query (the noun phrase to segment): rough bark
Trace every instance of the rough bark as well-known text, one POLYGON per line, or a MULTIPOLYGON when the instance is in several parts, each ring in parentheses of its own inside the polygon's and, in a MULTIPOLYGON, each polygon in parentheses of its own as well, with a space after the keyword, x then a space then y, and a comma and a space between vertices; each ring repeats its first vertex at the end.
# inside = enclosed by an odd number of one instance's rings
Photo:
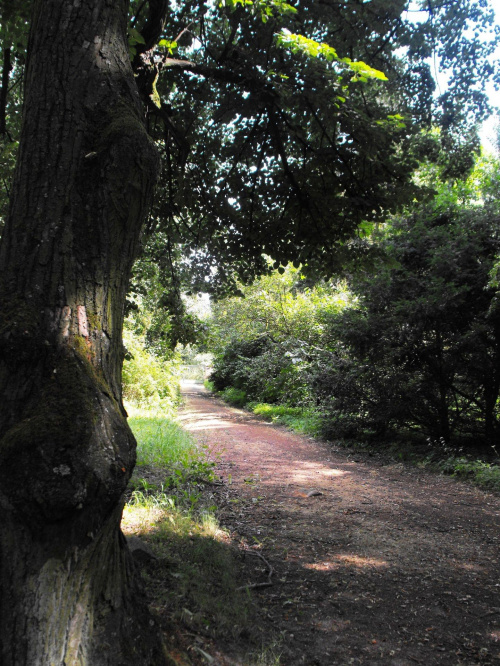
POLYGON ((140 103, 127 51, 127 0, 35 0, 29 42, 22 138, 11 207, 0 247, 0 455, 0 662, 5 666, 133 664, 164 664, 166 659, 150 619, 134 589, 133 563, 119 526, 124 492, 135 462, 135 442, 127 424, 121 400, 122 333, 123 307, 130 272, 158 169, 157 153, 144 129, 140 103))
POLYGON ((4 47, 2 52, 3 54, 3 61, 0 94, 0 135, 6 134, 7 129, 6 122, 7 100, 7 96, 10 77, 10 73, 12 70, 11 47, 4 47))
POLYGON ((499 425, 497 415, 498 413, 497 406, 500 394, 500 323, 497 318, 492 323, 492 338, 490 343, 491 351, 490 361, 491 365, 490 372, 485 375, 484 382, 484 432, 486 441, 494 447, 498 441, 499 425))

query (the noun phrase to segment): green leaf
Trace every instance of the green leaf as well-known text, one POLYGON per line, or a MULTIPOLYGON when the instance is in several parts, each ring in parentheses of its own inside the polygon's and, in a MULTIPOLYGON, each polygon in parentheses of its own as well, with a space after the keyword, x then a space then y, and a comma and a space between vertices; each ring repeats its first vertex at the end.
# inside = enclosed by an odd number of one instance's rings
POLYGON ((323 57, 329 62, 335 61, 348 67, 354 74, 353 81, 361 81, 365 82, 371 79, 388 80, 386 75, 383 72, 372 67, 362 61, 354 61, 349 58, 340 58, 334 48, 325 43, 321 43, 302 35, 291 33, 287 29, 283 29, 277 36, 277 41, 278 45, 288 49, 295 53, 302 53, 308 57, 315 58, 323 57))
POLYGON ((320 43, 314 40, 298 34, 291 33, 284 28, 277 36, 277 44, 289 49, 294 53, 302 53, 307 56, 315 58, 321 56, 325 57, 328 61, 339 60, 336 50, 332 47, 325 43, 320 43))
POLYGON ((349 58, 344 58, 340 60, 349 67, 355 74, 352 80, 357 80, 365 82, 370 79, 376 79, 386 81, 388 80, 386 75, 381 71, 371 67, 362 61, 353 61, 349 58))
POLYGON ((176 41, 171 41, 166 39, 162 39, 158 42, 158 46, 167 50, 172 54, 175 49, 177 49, 178 45, 176 41))
POLYGON ((146 43, 144 38, 140 32, 137 29, 133 28, 129 28, 128 33, 128 39, 129 45, 133 45, 138 43, 140 44, 144 44, 146 43))

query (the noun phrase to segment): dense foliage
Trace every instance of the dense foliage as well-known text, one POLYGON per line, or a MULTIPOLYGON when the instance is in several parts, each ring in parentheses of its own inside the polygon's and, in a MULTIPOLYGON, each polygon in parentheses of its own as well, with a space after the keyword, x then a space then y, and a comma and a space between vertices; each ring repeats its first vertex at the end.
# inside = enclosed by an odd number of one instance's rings
POLYGON ((434 440, 448 441, 458 437, 495 444, 500 434, 500 299, 494 275, 500 249, 500 211, 498 203, 498 162, 493 159, 480 162, 467 182, 441 185, 433 203, 418 206, 371 237, 387 257, 374 273, 357 274, 349 283, 356 297, 339 309, 338 293, 323 287, 323 298, 317 299, 316 291, 302 292, 298 272, 289 272, 286 298, 274 298, 283 276, 275 275, 264 287, 262 280, 249 290, 249 302, 240 303, 240 315, 250 312, 245 326, 239 325, 236 301, 222 302, 215 307, 215 327, 223 348, 217 346, 213 381, 219 390, 231 385, 245 392, 249 399, 293 405, 314 405, 324 417, 324 430, 331 436, 381 435, 395 429, 414 429, 434 440), (293 313, 288 327, 285 312, 293 313), (287 298, 294 304, 283 308, 287 298), (219 329, 226 330, 226 340, 219 329))
POLYGON ((169 416, 173 415, 180 402, 179 389, 179 359, 175 354, 168 358, 157 356, 147 348, 144 338, 135 334, 129 325, 125 327, 124 340, 126 351, 123 369, 123 396, 126 403, 139 407, 160 411, 169 416))
POLYGON ((457 433, 485 438, 493 443, 499 436, 500 342, 500 311, 497 291, 489 285, 490 273, 500 247, 498 213, 454 210, 444 211, 422 208, 409 218, 396 222, 387 241, 397 265, 358 285, 361 306, 330 322, 329 334, 338 346, 334 363, 316 376, 314 386, 333 428, 355 432, 366 429, 382 434, 391 426, 418 428, 433 438, 448 441, 457 433))
MULTIPOLYGON (((167 40, 158 55, 157 103, 147 106, 151 134, 163 143, 165 167, 148 233, 162 238, 161 245, 149 242, 146 248, 175 288, 208 290, 218 294, 234 289, 236 277, 246 283, 268 268, 263 253, 277 265, 293 261, 314 276, 330 276, 347 263, 364 261, 371 248, 362 240, 368 225, 382 220, 408 200, 425 197, 427 187, 418 187, 411 176, 423 155, 442 166, 451 177, 461 174, 471 166, 474 151, 478 148, 473 126, 485 116, 487 104, 481 88, 494 71, 489 55, 495 38, 491 13, 482 2, 442 3, 409 3, 402 0, 355 1, 346 3, 223 2, 218 4, 182 3, 168 15, 163 32, 167 40), (433 69, 437 67, 450 75, 450 88, 436 95, 433 69)), ((147 16, 138 9, 133 23, 140 29, 147 16)))
POLYGON ((283 272, 263 277, 244 289, 245 298, 231 297, 213 305, 214 316, 211 327, 210 345, 215 355, 212 379, 215 389, 220 391, 232 387, 244 392, 245 399, 294 405, 305 405, 310 403, 310 392, 307 377, 324 334, 324 320, 327 315, 337 313, 345 306, 350 296, 340 287, 334 289, 328 285, 308 286, 308 282, 297 269, 290 266, 283 272))
MULTIPOLYGON (((459 3, 394 0, 353 0, 345 3, 287 2, 277 0, 168 3, 164 0, 131 0, 129 10, 129 44, 131 61, 144 102, 148 131, 159 147, 163 162, 162 177, 144 237, 142 256, 136 268, 132 293, 155 300, 157 316, 148 335, 164 345, 193 342, 201 332, 197 320, 187 315, 180 292, 202 290, 221 294, 235 289, 237 279, 247 283, 268 269, 267 255, 278 266, 292 261, 317 278, 332 275, 344 265, 364 261, 372 248, 364 239, 372 223, 381 221, 411 199, 424 197, 429 188, 411 178, 423 156, 442 167, 448 176, 455 177, 467 170, 478 144, 474 126, 489 112, 483 84, 496 73, 491 58, 498 36, 491 9, 481 0, 465 0, 459 3), (435 68, 449 77, 449 87, 436 95, 435 68), (156 271, 155 288, 151 291, 151 266, 156 271), (168 334, 161 330, 167 320, 168 334)), ((0 38, 2 42, 2 80, 0 100, 0 218, 7 209, 18 140, 30 0, 8 1, 0 9, 0 38)))

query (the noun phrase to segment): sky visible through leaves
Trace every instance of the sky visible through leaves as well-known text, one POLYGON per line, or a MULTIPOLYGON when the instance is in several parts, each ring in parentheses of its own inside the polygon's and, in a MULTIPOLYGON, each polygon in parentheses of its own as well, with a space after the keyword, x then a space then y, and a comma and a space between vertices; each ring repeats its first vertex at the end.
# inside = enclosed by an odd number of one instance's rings
MULTIPOLYGON (((492 106, 496 110, 483 124, 480 134, 483 146, 488 150, 492 149, 496 144, 496 139, 500 121, 500 90, 495 88, 493 81, 490 81, 486 87, 487 93, 492 106)), ((440 71, 434 63, 432 63, 432 70, 438 84, 437 94, 447 89, 447 77, 445 73, 440 71)), ((500 26, 500 0, 488 0, 488 6, 494 10, 495 14, 495 24, 500 26)), ((412 2, 409 7, 410 17, 413 13, 413 21, 418 22, 420 14, 424 19, 427 15, 425 11, 419 12, 417 6, 417 2, 412 2)), ((495 59, 500 61, 500 45, 495 52, 495 59)), ((485 39, 491 39, 491 32, 483 34, 485 39)))

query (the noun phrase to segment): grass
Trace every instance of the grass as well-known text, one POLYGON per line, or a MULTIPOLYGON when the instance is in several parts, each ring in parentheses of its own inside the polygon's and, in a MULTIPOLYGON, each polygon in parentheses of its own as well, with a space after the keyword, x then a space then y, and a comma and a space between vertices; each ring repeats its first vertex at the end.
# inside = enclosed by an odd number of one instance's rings
POLYGON ((251 403, 249 406, 253 413, 268 421, 286 426, 297 432, 314 436, 318 435, 320 426, 319 417, 310 409, 298 407, 290 407, 283 405, 273 405, 265 403, 251 403))
POLYGON ((138 442, 137 453, 137 466, 150 465, 163 468, 189 461, 198 456, 197 446, 192 438, 173 420, 145 410, 135 409, 127 407, 130 414, 129 424, 138 442))
POLYGON ((132 415, 129 421, 138 443, 137 456, 138 463, 130 485, 129 498, 123 513, 122 528, 125 534, 139 537, 151 547, 157 559, 142 565, 142 571, 153 609, 171 633, 184 633, 188 642, 192 633, 214 639, 238 640, 244 637, 251 643, 256 640, 253 616, 255 612, 251 598, 240 590, 238 553, 226 531, 221 528, 215 516, 216 508, 210 484, 214 478, 214 462, 206 448, 199 447, 189 435, 174 422, 161 416, 129 409, 132 415))
POLYGON ((500 491, 500 465, 468 457, 451 455, 443 460, 424 462, 426 465, 442 473, 471 481, 476 485, 486 490, 500 491))
POLYGON ((236 407, 244 407, 247 402, 247 396, 245 391, 234 387, 228 387, 219 393, 223 400, 229 404, 236 407))
POLYGON ((215 389, 214 382, 208 379, 205 379, 203 383, 205 388, 210 392, 215 393, 215 389))
POLYGON ((249 666, 280 666, 281 662, 281 654, 280 650, 281 644, 281 640, 275 640, 269 645, 263 646, 261 650, 248 655, 244 663, 249 666))

